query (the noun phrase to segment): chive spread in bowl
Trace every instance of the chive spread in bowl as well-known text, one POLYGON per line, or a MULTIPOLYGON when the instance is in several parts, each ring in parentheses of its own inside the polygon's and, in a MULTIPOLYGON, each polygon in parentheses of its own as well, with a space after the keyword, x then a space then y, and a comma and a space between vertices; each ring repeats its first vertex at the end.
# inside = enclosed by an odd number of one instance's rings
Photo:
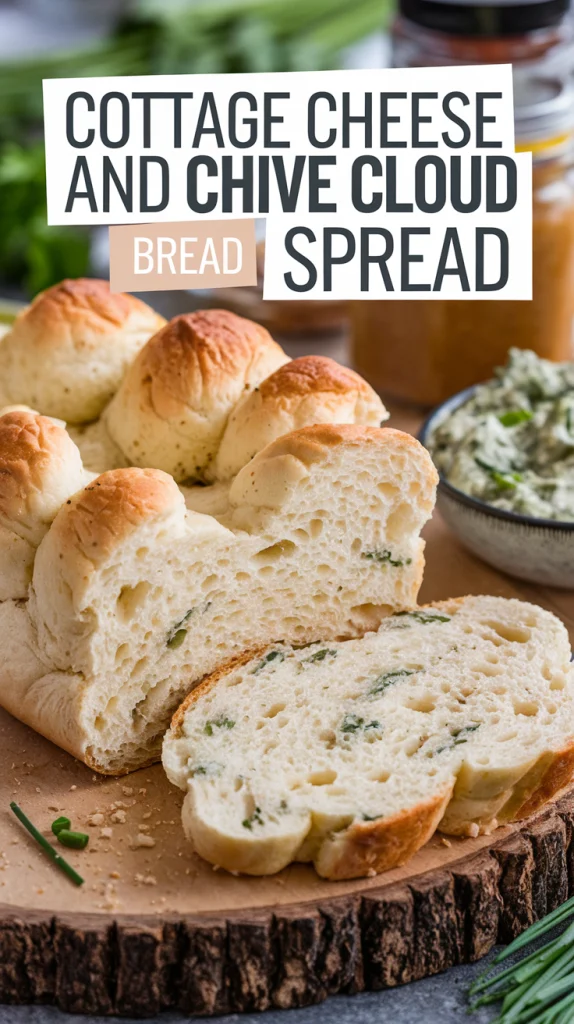
POLYGON ((454 408, 451 401, 437 416, 425 441, 438 469, 449 483, 465 493, 500 509, 534 517, 566 522, 574 522, 574 363, 554 363, 540 358, 532 351, 511 349, 507 366, 496 371, 496 378, 475 388, 466 400, 454 408))

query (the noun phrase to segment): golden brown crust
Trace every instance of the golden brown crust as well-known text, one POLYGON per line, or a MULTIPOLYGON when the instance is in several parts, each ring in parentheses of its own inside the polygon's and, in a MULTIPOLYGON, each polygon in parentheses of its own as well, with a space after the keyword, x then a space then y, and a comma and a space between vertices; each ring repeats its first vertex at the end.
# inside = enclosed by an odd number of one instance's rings
POLYGON ((372 873, 378 874, 403 864, 419 850, 433 835, 452 794, 453 784, 445 785, 444 790, 428 800, 384 819, 367 822, 355 822, 344 831, 334 836, 332 841, 321 850, 315 864, 319 874, 334 881, 363 877, 372 873))
POLYGON ((100 561, 112 552, 133 531, 145 522, 162 516, 183 503, 183 499, 173 479, 161 470, 128 468, 108 471, 97 478, 63 506, 52 527, 57 533, 63 552, 69 544, 92 562, 100 561))
POLYGON ((319 392, 329 392, 336 395, 346 394, 350 392, 361 394, 366 398, 376 400, 376 395, 366 381, 353 371, 324 356, 310 355, 295 359, 281 367, 262 382, 258 389, 263 401, 287 398, 299 398, 319 392))
POLYGON ((46 417, 21 411, 8 413, 0 417, 0 515, 13 519, 23 516, 31 490, 41 492, 45 473, 55 461, 58 465, 68 454, 78 457, 75 447, 65 430, 46 417))
POLYGON ((438 475, 430 458, 418 440, 411 435, 393 428, 384 428, 353 424, 320 424, 302 428, 272 442, 254 459, 252 463, 283 455, 293 455, 305 462, 312 462, 325 458, 332 449, 340 446, 349 447, 363 446, 367 443, 378 446, 382 449, 387 448, 391 440, 397 444, 397 450, 402 449, 410 454, 414 451, 425 454, 433 480, 438 484, 438 475))
POLYGON ((514 812, 511 820, 519 820, 529 816, 541 808, 551 800, 572 781, 574 774, 574 739, 559 751, 554 753, 552 759, 535 790, 528 797, 514 812))
POLYGON ((263 653, 270 645, 266 644, 255 647, 242 652, 225 662, 218 668, 202 679, 199 683, 187 696, 173 715, 170 727, 176 737, 180 733, 186 713, 197 701, 201 697, 212 689, 220 679, 227 675, 232 671, 243 666, 263 653))
POLYGON ((410 470, 415 470, 424 478, 423 491, 419 498, 421 510, 429 516, 433 508, 438 475, 428 452, 413 436, 394 429, 352 424, 323 424, 300 428, 270 443, 239 471, 231 485, 229 496, 231 506, 278 507, 285 502, 290 487, 310 471, 311 465, 328 460, 336 449, 362 449, 362 455, 377 453, 392 458, 395 475, 401 473, 408 463, 410 470))
POLYGON ((40 293, 29 306, 16 318, 11 334, 26 333, 28 342, 32 339, 38 347, 43 349, 58 348, 70 331, 78 330, 82 338, 77 347, 91 347, 104 341, 107 335, 116 335, 134 313, 149 321, 150 333, 166 322, 162 317, 134 296, 122 293, 111 293, 108 281, 81 278, 73 280, 67 279, 40 293))
POLYGON ((283 352, 264 328, 255 323, 224 310, 204 310, 175 317, 148 342, 134 365, 133 374, 137 374, 142 386, 147 387, 148 401, 160 416, 168 418, 178 414, 182 406, 201 407, 204 389, 213 389, 214 393, 229 379, 235 383, 243 368, 249 366, 259 353, 265 350, 276 350, 279 357, 283 352))

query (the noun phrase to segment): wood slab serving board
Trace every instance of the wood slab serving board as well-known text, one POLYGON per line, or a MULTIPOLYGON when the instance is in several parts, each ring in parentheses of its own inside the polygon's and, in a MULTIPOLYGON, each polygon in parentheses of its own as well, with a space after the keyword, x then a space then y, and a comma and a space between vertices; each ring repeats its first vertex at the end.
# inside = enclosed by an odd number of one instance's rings
MULTIPOLYGON (((296 865, 269 879, 250 879, 216 871, 192 854, 179 829, 182 794, 169 785, 159 765, 117 780, 100 777, 0 710, 0 1003, 52 1003, 73 1012, 151 1016, 170 1006, 198 1015, 306 1005, 332 994, 393 986, 481 956, 497 941, 507 941, 534 920, 562 902, 574 888, 574 792, 542 815, 479 839, 445 840, 436 836, 408 865, 376 878, 335 884, 320 880, 309 866, 296 865), (7 807, 13 798, 48 836, 51 820, 63 813, 91 836, 87 850, 66 852, 86 881, 77 889, 44 856, 7 807)), ((427 601, 473 593, 489 593, 535 601, 562 617, 574 638, 574 593, 541 588, 505 577, 463 550, 436 513, 426 531, 427 567, 420 600, 427 601)), ((392 425, 413 428, 416 422, 402 414, 393 416, 392 425)))

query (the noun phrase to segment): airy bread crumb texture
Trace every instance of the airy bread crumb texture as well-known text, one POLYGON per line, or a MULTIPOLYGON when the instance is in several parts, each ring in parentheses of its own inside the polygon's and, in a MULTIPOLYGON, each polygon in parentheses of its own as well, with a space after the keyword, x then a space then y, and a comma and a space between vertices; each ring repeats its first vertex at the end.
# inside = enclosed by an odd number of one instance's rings
POLYGON ((423 568, 421 530, 434 505, 436 473, 426 450, 409 435, 382 428, 327 425, 305 428, 268 445, 232 482, 225 513, 217 518, 188 510, 174 479, 158 470, 122 469, 103 474, 64 504, 37 551, 29 602, 22 606, 10 601, 0 605, 0 619, 21 637, 9 647, 0 670, 0 700, 8 710, 100 771, 116 774, 156 760, 170 716, 194 683, 240 651, 280 639, 306 644, 322 637, 353 637, 378 626, 386 614, 415 605, 423 568))
POLYGON ((163 763, 170 780, 186 791, 182 815, 185 832, 201 857, 228 870, 258 875, 275 873, 293 861, 312 861, 320 875, 334 880, 374 874, 403 863, 438 829, 452 835, 476 835, 536 810, 571 780, 574 769, 574 673, 567 630, 554 615, 530 604, 493 597, 469 597, 392 616, 362 639, 300 645, 276 644, 246 656, 215 673, 197 688, 178 711, 164 742, 163 763))

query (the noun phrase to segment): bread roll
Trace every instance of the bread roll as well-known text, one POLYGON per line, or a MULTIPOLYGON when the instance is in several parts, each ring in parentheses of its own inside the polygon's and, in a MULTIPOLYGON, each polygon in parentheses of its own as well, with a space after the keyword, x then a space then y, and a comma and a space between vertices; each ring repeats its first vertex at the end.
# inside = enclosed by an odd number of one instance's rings
POLYGON ((389 416, 378 396, 360 376, 329 358, 311 355, 299 358, 285 364, 268 377, 256 388, 242 397, 230 415, 211 473, 214 480, 226 480, 236 475, 242 467, 270 442, 287 433, 309 425, 326 423, 380 426, 389 416))
POLYGON ((129 468, 103 474, 62 507, 37 552, 27 612, 36 652, 45 669, 32 684, 22 682, 18 659, 0 664, 0 703, 11 712, 100 771, 116 774, 155 760, 172 713, 192 684, 240 650, 281 638, 304 644, 324 636, 355 636, 378 625, 388 612, 414 604, 423 572, 423 544, 418 533, 432 512, 437 476, 427 451, 408 434, 371 427, 325 425, 306 428, 272 443, 238 474, 230 490, 228 514, 220 519, 188 511, 175 481, 161 471, 129 468))
POLYGON ((470 597, 431 605, 385 619, 377 633, 340 643, 328 638, 303 648, 281 643, 251 652, 215 672, 192 693, 177 713, 164 743, 163 762, 170 780, 186 792, 182 815, 185 831, 199 855, 231 871, 259 875, 275 873, 294 861, 312 861, 321 876, 339 881, 384 871, 402 864, 428 840, 436 828, 453 835, 475 835, 535 812, 571 781, 574 771, 574 673, 567 631, 555 615, 529 604, 495 597, 470 597))
POLYGON ((110 436, 132 463, 138 466, 153 466, 171 474, 178 481, 203 481, 219 446, 230 413, 242 395, 249 391, 289 359, 266 330, 253 322, 223 310, 204 310, 175 317, 148 343, 130 368, 122 385, 106 413, 106 420, 110 436))
POLYGON ((0 338, 0 356, 2 404, 21 403, 37 408, 44 414, 75 423, 86 422, 97 418, 118 387, 127 367, 144 344, 166 321, 142 302, 131 295, 110 293, 108 282, 92 279, 65 280, 41 293, 16 319, 10 331, 0 338))
POLYGON ((26 597, 36 549, 63 503, 87 482, 79 452, 64 429, 49 418, 25 411, 15 411, 0 415, 0 600, 26 597))

